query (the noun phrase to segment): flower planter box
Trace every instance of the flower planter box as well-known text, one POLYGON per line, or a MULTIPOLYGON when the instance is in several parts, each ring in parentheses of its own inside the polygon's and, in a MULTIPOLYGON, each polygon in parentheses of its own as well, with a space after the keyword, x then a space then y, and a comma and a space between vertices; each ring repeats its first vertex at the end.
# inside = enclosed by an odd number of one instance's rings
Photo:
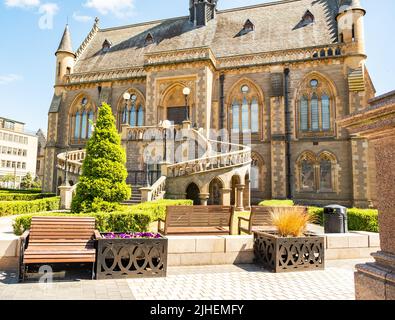
POLYGON ((325 244, 324 246, 325 239, 324 237, 312 235, 306 235, 305 237, 293 238, 286 238, 277 236, 275 233, 258 232, 254 232, 254 246, 255 262, 262 265, 267 269, 275 273, 301 271, 323 270, 325 267, 325 244))
POLYGON ((167 271, 168 239, 159 235, 158 238, 120 238, 121 233, 113 234, 115 238, 106 238, 106 234, 101 234, 101 238, 97 239, 97 256, 96 279, 118 279, 123 278, 166 277, 167 271))

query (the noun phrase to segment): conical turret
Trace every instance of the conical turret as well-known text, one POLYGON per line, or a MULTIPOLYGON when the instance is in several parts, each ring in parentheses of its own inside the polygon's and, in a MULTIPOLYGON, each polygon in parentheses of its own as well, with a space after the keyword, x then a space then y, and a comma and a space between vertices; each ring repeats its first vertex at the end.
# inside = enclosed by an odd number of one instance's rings
POLYGON ((57 59, 57 65, 56 78, 55 85, 62 85, 64 81, 65 77, 73 72, 76 56, 72 48, 72 44, 70 31, 68 25, 66 25, 63 35, 58 48, 55 54, 57 59))
POLYGON ((72 47, 71 35, 70 32, 69 27, 70 26, 66 25, 62 38, 56 53, 57 54, 61 52, 70 53, 74 55, 74 53, 72 47))

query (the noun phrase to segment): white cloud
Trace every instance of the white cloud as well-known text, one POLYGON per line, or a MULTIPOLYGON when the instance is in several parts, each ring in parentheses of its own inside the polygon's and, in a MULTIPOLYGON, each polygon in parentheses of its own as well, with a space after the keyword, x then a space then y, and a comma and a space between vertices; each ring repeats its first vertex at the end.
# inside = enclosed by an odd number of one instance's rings
POLYGON ((88 0, 84 5, 85 7, 92 8, 98 10, 101 14, 106 15, 111 13, 120 18, 132 15, 134 8, 134 0, 88 0))
POLYGON ((10 74, 6 75, 0 75, 0 85, 6 85, 16 81, 22 80, 22 76, 14 74, 10 74))
POLYGON ((56 15, 57 14, 59 10, 59 6, 55 3, 48 3, 41 5, 39 9, 39 13, 42 14, 56 15))
POLYGON ((89 22, 93 20, 93 17, 84 15, 80 15, 79 12, 74 12, 73 14, 73 18, 75 21, 82 22, 89 22))
POLYGON ((40 0, 6 0, 5 3, 6 6, 10 7, 27 8, 36 7, 40 5, 40 0))
POLYGON ((50 30, 53 29, 53 22, 54 16, 58 13, 59 9, 59 6, 55 3, 48 3, 41 5, 39 9, 39 14, 41 14, 41 16, 38 23, 40 29, 44 30, 46 29, 50 30))

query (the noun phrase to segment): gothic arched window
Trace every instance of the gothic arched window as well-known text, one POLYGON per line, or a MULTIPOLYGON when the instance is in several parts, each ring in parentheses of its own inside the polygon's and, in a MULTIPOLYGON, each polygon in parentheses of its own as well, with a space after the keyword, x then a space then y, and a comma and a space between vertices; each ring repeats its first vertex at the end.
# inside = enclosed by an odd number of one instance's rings
POLYGON ((138 109, 137 116, 137 126, 143 126, 144 124, 144 111, 142 106, 140 105, 138 109))
POLYGON ((323 152, 317 156, 313 153, 309 151, 305 151, 299 158, 296 164, 297 176, 297 190, 301 192, 333 192, 336 190, 337 180, 337 161, 335 156, 329 152, 323 152))
POLYGON ((262 99, 258 91, 257 87, 248 81, 247 81, 237 83, 229 96, 231 103, 230 109, 231 115, 230 128, 233 133, 258 134, 262 131, 261 124, 261 109, 262 99))
POLYGON ((130 116, 129 117, 129 123, 131 127, 135 127, 137 122, 136 121, 136 108, 133 102, 132 101, 132 105, 131 108, 129 112, 130 116))
POLYGON ((95 114, 95 107, 91 100, 84 96, 83 96, 76 99, 70 110, 70 127, 71 133, 70 135, 72 143, 83 143, 91 137, 92 133, 92 124, 94 120, 95 114))
POLYGON ((143 96, 138 92, 134 90, 130 90, 127 92, 130 96, 130 99, 126 100, 122 97, 120 105, 118 109, 119 128, 123 124, 127 124, 133 127, 140 126, 144 126, 145 122, 145 112, 144 105, 145 105, 143 96))
POLYGON ((299 91, 298 105, 297 109, 298 119, 298 136, 301 137, 334 136, 334 95, 328 82, 324 78, 317 76, 311 76, 304 80, 299 91))
POLYGON ((265 172, 264 171, 264 162, 260 156, 259 154, 253 153, 251 157, 252 159, 251 165, 250 182, 250 186, 251 190, 261 190, 263 189, 263 185, 262 180, 264 177, 265 172))

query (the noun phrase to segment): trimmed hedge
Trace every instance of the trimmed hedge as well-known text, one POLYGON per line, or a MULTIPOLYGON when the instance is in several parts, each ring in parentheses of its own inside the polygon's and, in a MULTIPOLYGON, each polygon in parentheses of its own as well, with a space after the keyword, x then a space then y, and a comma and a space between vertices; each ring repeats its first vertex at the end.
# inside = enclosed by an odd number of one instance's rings
POLYGON ((0 193, 20 193, 35 194, 43 192, 40 190, 42 189, 14 189, 0 188, 0 193))
POLYGON ((293 200, 266 200, 261 202, 260 201, 259 206, 279 207, 277 206, 294 206, 294 204, 293 200))
POLYGON ((138 212, 150 214, 152 217, 153 221, 157 221, 159 219, 165 219, 166 215, 166 208, 169 206, 184 206, 182 205, 193 206, 193 200, 158 200, 156 201, 147 202, 140 204, 126 207, 126 212, 138 212))
POLYGON ((47 198, 54 197, 56 196, 56 194, 50 193, 8 193, 10 192, 2 193, 0 191, 0 201, 30 201, 47 198))
MULTIPOLYGON (((368 209, 364 209, 352 208, 347 210, 348 218, 348 229, 351 231, 356 231, 379 232, 378 217, 378 210, 368 209)), ((314 216, 317 222, 318 223, 323 226, 324 222, 323 220, 324 212, 324 208, 313 207, 309 207, 309 213, 314 216)))
POLYGON ((30 201, 0 201, 0 216, 16 215, 29 213, 33 213, 47 211, 59 210, 60 206, 60 197, 51 197, 53 198, 48 198, 30 201))
POLYGON ((32 217, 35 216, 50 216, 83 217, 94 217, 96 220, 96 229, 102 232, 126 232, 130 231, 141 232, 146 232, 153 221, 151 216, 146 213, 116 212, 110 213, 88 213, 82 214, 60 213, 48 213, 26 214, 16 217, 13 226, 14 233, 17 235, 22 235, 26 230, 30 229, 32 217))
POLYGON ((193 205, 193 201, 189 200, 159 200, 131 206, 123 206, 120 211, 108 213, 84 213, 80 214, 60 213, 48 213, 26 214, 16 217, 13 226, 15 235, 21 235, 26 230, 30 229, 31 219, 34 216, 64 216, 95 217, 96 221, 96 228, 101 232, 127 232, 131 231, 140 232, 148 231, 150 224, 156 221, 160 218, 164 219, 166 215, 166 206, 189 205, 193 205))

